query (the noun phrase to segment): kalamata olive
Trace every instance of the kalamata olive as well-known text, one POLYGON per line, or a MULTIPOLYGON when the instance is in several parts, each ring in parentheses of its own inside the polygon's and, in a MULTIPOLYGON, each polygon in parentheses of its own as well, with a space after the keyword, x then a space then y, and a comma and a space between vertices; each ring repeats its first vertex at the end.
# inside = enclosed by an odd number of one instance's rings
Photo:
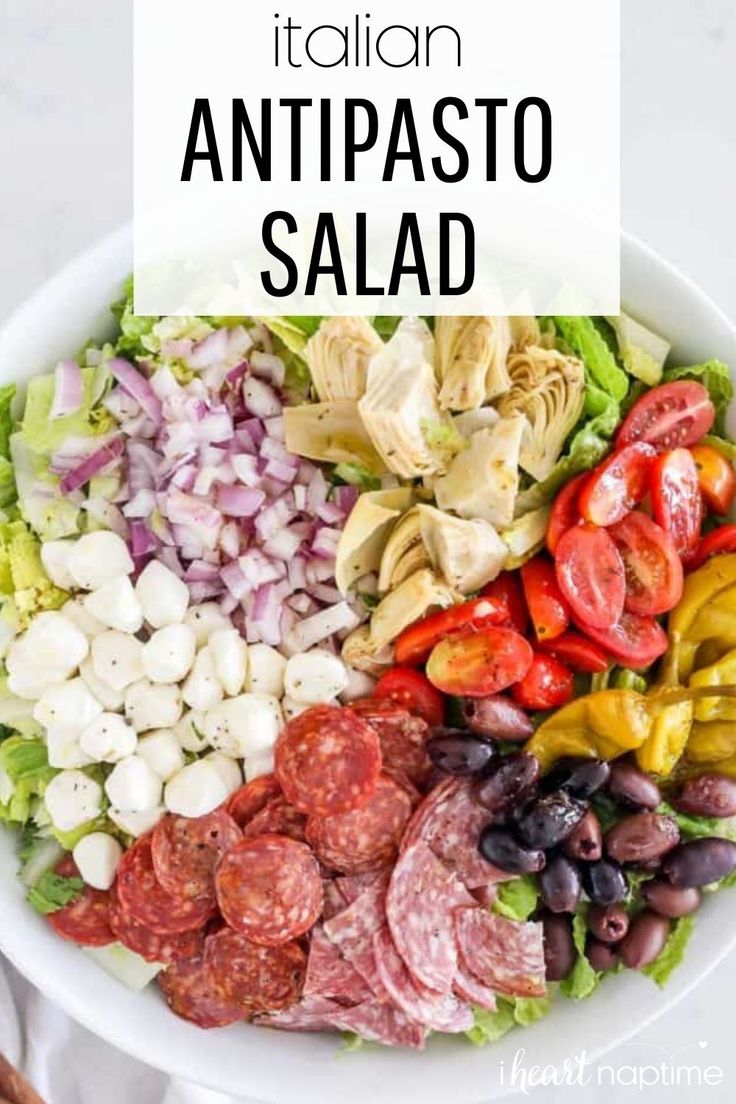
POLYGON ((580 873, 576 865, 569 858, 559 853, 549 860, 539 877, 539 881, 543 903, 552 913, 569 913, 574 911, 579 901, 582 886, 580 873))
POLYGON ((629 926, 629 916, 625 909, 619 904, 604 906, 593 904, 589 910, 587 918, 588 928, 597 939, 606 944, 619 942, 627 933, 629 926))
POLYGON ((625 760, 615 760, 611 765, 611 771, 607 786, 609 794, 620 804, 635 810, 653 810, 660 804, 661 798, 659 789, 655 782, 645 773, 632 763, 625 760))
POLYGON ((714 818, 728 817, 736 815, 736 780, 722 774, 712 772, 688 779, 682 786, 676 796, 672 798, 671 803, 678 811, 690 815, 714 818))
POLYGON ((618 863, 610 859, 602 859, 596 862, 587 863, 582 866, 583 884, 585 889, 592 902, 603 905, 613 904, 624 900, 628 892, 628 884, 621 868, 618 863))
POLYGON ((642 884, 640 891, 644 899, 652 910, 663 916, 674 919, 687 915, 697 910, 701 902, 701 895, 700 890, 694 887, 682 887, 674 886, 664 880, 654 879, 642 884))
POLYGON ((586 813, 587 806, 563 792, 559 791, 540 798, 526 811, 520 817, 517 824, 518 834, 523 843, 530 847, 547 849, 555 846, 567 838, 586 813))
POLYGON ((658 859, 676 846, 680 838, 679 828, 674 818, 650 812, 634 813, 622 819, 607 831, 604 838, 605 848, 608 855, 619 862, 644 863, 658 859))
POLYGON ((480 737, 461 730, 447 729, 435 729, 433 734, 426 744, 427 751, 433 764, 447 773, 455 775, 467 775, 478 774, 485 770, 497 753, 493 745, 480 737))
POLYGON ((618 965, 619 957, 617 949, 594 938, 589 938, 586 943, 586 948, 585 953, 593 969, 599 972, 606 972, 612 970, 618 965))
POLYGON ((542 850, 532 850, 523 848, 509 830, 488 826, 481 835, 479 849, 485 859, 506 873, 517 875, 539 872, 545 867, 546 857, 542 850))
POLYGON ((486 698, 466 699, 463 704, 463 717, 469 730, 485 737, 507 742, 522 742, 533 736, 534 728, 526 712, 510 698, 503 695, 493 695, 486 698))
POLYGON ((593 810, 589 809, 564 842, 563 847, 566 854, 571 858, 587 862, 596 861, 602 857, 602 833, 600 823, 597 816, 593 810))
POLYGON ((586 799, 590 797, 608 782, 611 768, 607 761, 598 759, 582 759, 568 758, 559 760, 550 772, 545 776, 543 788, 548 791, 560 789, 565 791, 575 798, 586 799))
POLYGON ((649 910, 644 910, 634 917, 627 934, 622 941, 620 947, 621 959, 625 966, 634 969, 641 969, 651 964, 659 955, 663 949, 669 933, 669 920, 649 910))
POLYGON ((536 757, 525 753, 520 753, 507 756, 491 765, 488 776, 479 782, 476 791, 477 800, 490 811, 498 815, 502 815, 528 800, 535 794, 540 772, 540 765, 536 757))
POLYGON ((728 840, 716 837, 706 837, 682 843, 665 857, 662 864, 663 873, 672 885, 689 888, 705 886, 720 880, 736 868, 736 844, 728 840))
POLYGON ((577 957, 572 935, 572 927, 570 918, 564 915, 546 913, 543 917, 544 956, 546 971, 546 980, 551 981, 560 981, 568 976, 574 965, 577 957))

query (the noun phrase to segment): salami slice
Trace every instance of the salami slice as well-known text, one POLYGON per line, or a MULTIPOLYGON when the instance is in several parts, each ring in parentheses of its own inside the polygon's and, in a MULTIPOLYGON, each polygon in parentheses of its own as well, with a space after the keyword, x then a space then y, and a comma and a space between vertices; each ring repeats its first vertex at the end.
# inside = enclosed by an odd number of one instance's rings
POLYGON ((351 1009, 342 1009, 333 1015, 333 1023, 340 1029, 354 1032, 365 1040, 389 1046, 400 1046, 423 1050, 427 1035, 426 1027, 410 1019, 402 1011, 391 1004, 374 999, 363 1003, 351 1009))
POLYGON ((380 885, 381 891, 385 896, 391 872, 385 871, 375 871, 370 873, 344 876, 335 879, 335 884, 344 902, 344 907, 351 904, 369 888, 380 885))
POLYGON ((363 874, 384 868, 392 862, 397 854, 402 836, 412 811, 412 801, 406 790, 387 774, 382 774, 373 793, 363 805, 348 812, 325 817, 309 817, 306 828, 306 836, 320 861, 326 866, 346 874, 363 874))
POLYGON ((390 1000, 389 995, 378 974, 373 945, 373 937, 385 924, 385 888, 383 882, 378 882, 365 890, 349 907, 324 924, 324 930, 328 937, 338 948, 342 956, 349 961, 379 1000, 390 1000))
POLYGON ((226 807, 228 812, 240 827, 242 828, 274 798, 281 794, 281 789, 275 774, 270 773, 258 776, 235 791, 230 798, 226 807))
MULTIPOLYGON (((48 922, 59 936, 80 946, 99 947, 115 942, 116 937, 110 926, 108 892, 85 886, 80 895, 68 904, 46 916, 48 922)), ((71 855, 65 855, 55 867, 55 873, 62 877, 80 877, 79 872, 71 855)))
POLYGON ((286 836, 300 842, 305 842, 305 829, 307 817, 294 808, 282 795, 274 798, 250 820, 243 830, 243 836, 248 837, 269 834, 277 834, 286 836))
POLYGON ((154 932, 161 935, 170 935, 201 927, 215 913, 212 897, 191 898, 172 895, 163 888, 156 877, 152 857, 151 839, 150 834, 139 838, 123 856, 118 867, 116 886, 120 903, 139 921, 154 932))
POLYGON ((450 993, 457 968, 457 949, 453 923, 453 913, 456 908, 473 904, 473 900, 463 885, 440 861, 421 839, 406 849, 400 857, 393 871, 386 900, 387 919, 396 948, 416 981, 439 993, 450 993))
POLYGON ((117 889, 114 885, 110 893, 110 927, 119 941, 130 950, 138 954, 149 962, 167 965, 177 962, 200 957, 204 947, 204 931, 200 928, 173 934, 160 934, 153 931, 134 917, 130 910, 124 907, 120 901, 117 889))
POLYGON ((334 1020, 343 1010, 340 1005, 326 997, 316 996, 304 996, 299 1003, 284 1011, 274 1014, 257 1018, 255 1022, 263 1026, 268 1026, 289 1031, 315 1031, 334 1030, 336 1026, 334 1020))
POLYGON ((177 897, 193 898, 210 897, 214 902, 214 869, 220 856, 237 842, 242 834, 235 820, 221 808, 206 815, 194 818, 168 815, 159 821, 153 831, 151 839, 151 853, 156 879, 167 892, 177 897))
POLYGON ((546 994, 542 923, 514 921, 478 908, 462 908, 457 910, 455 917, 456 934, 462 962, 467 970, 485 985, 501 993, 521 997, 538 997, 546 994))
POLYGON ((457 1033, 471 1029, 475 1021, 472 1009, 453 994, 439 994, 420 987, 412 978, 396 948, 386 925, 373 937, 373 946, 379 976, 394 1003, 410 1018, 433 1030, 448 1033, 457 1033))
POLYGON ((371 997, 372 993, 363 979, 349 962, 342 957, 337 947, 327 936, 319 925, 312 930, 304 991, 304 996, 323 996, 348 1005, 357 1004, 371 997))
POLYGON ((423 789, 433 767, 425 747, 430 734, 429 726, 422 718, 414 716, 389 699, 367 698, 352 702, 349 709, 368 722, 378 735, 385 767, 408 779, 416 787, 423 789))
POLYGON ((315 706, 303 712, 289 722, 278 737, 275 750, 276 774, 288 801, 300 811, 313 816, 327 816, 346 812, 366 802, 376 788, 381 768, 381 752, 379 740, 371 726, 347 709, 328 706, 315 706))
POLYGON ((209 970, 201 958, 173 964, 157 976, 158 983, 169 1006, 176 1015, 203 1028, 223 1027, 243 1019, 243 1011, 241 1007, 225 999, 215 983, 209 970))
POLYGON ((323 878, 323 894, 324 900, 322 917, 325 921, 335 916, 344 909, 349 902, 347 901, 338 885, 338 880, 331 878, 323 878))
POLYGON ((241 840, 222 857, 216 872, 216 893, 220 909, 230 926, 256 943, 269 946, 288 942, 309 930, 323 912, 323 892, 318 863, 309 848, 304 844, 280 835, 264 835, 241 840))
POLYGON ((463 1000, 472 1005, 491 1011, 496 1011, 496 999, 494 991, 483 983, 466 969, 461 955, 459 957, 458 966, 453 985, 454 992, 463 1000))
POLYGON ((306 953, 297 942, 282 943, 278 946, 262 946, 254 943, 238 932, 226 928, 206 938, 203 959, 218 993, 228 1002, 240 1006, 245 1016, 284 1009, 299 1002, 304 983, 307 961, 306 953))

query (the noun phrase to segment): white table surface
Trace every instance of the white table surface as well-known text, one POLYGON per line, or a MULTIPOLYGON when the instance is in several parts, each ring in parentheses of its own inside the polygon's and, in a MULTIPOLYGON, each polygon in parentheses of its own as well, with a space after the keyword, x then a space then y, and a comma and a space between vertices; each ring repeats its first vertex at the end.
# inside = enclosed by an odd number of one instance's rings
MULTIPOLYGON (((101 3, 97 0, 0 0, 0 319, 78 251, 130 217, 132 208, 131 153, 131 2, 101 3)), ((736 178, 736 124, 732 113, 736 86, 736 3, 732 0, 623 0, 623 225, 649 243, 700 283, 732 317, 736 317, 736 236, 734 232, 734 182, 736 178)), ((721 1087, 681 1088, 683 1100, 731 1101, 736 1083, 736 1049, 733 1045, 733 1010, 736 991, 736 955, 732 957, 688 999, 608 1060, 616 1066, 657 1065, 682 1048, 692 1047, 682 1062, 716 1065, 725 1072, 721 1087)), ((124 1059, 80 1030, 71 1036, 85 1056, 85 1069, 107 1070, 118 1084, 127 1082, 132 1094, 148 1103, 189 1099, 157 1078, 145 1080, 145 1069, 124 1059)), ((87 1085, 84 1090, 70 1086, 54 1093, 53 1104, 76 1104, 77 1100, 110 1099, 87 1085)), ((588 1090, 567 1087, 535 1090, 538 1104, 552 1104, 588 1090)), ((619 1086, 596 1091, 603 1104, 633 1101, 639 1090, 619 1086)), ((55 1009, 39 1014, 45 1002, 32 998, 33 1024, 60 1023, 55 1009)), ((648 1087, 646 1098, 656 1104, 671 1099, 673 1088, 648 1087)), ((44 1038, 38 1031, 32 1045, 43 1052, 44 1038)), ((28 1002, 24 987, 14 980, 17 993, 28 1002)))

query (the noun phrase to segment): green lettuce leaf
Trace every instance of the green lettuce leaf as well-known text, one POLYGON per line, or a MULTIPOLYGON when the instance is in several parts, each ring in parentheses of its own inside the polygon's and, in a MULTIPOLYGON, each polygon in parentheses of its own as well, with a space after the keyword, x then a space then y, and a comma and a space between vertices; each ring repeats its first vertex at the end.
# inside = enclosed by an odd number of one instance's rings
POLYGON ((48 455, 70 437, 86 437, 108 432, 115 427, 111 415, 103 408, 96 405, 99 401, 101 376, 99 368, 88 367, 81 369, 83 384, 83 403, 77 412, 53 419, 49 417, 54 396, 55 382, 53 373, 32 378, 28 383, 25 408, 21 425, 21 433, 29 447, 35 452, 48 455))
POLYGON ((675 818, 682 835, 688 839, 706 838, 715 836, 727 839, 736 840, 736 817, 722 818, 708 818, 683 813, 676 810, 666 802, 662 802, 656 811, 675 818))
POLYGON ((590 317, 578 317, 555 316, 553 320, 557 331, 567 346, 583 361, 587 373, 598 386, 619 402, 626 396, 629 386, 629 380, 627 374, 617 363, 614 355, 605 339, 590 317))
POLYGON ((526 998, 498 997, 496 1010, 492 1011, 474 1008, 475 1026, 466 1032, 466 1037, 476 1045, 480 1046, 499 1039, 516 1026, 529 1026, 547 1014, 551 1006, 551 1001, 549 997, 526 998))
POLYGON ((733 398, 734 392, 729 367, 717 359, 713 359, 701 364, 685 367, 667 369, 663 375, 663 383, 683 379, 692 379, 701 382, 707 389, 716 410, 716 417, 714 425, 714 433, 721 438, 726 434, 725 420, 728 408, 733 398))
POLYGON ((29 740, 19 736, 13 736, 0 743, 0 774, 9 780, 12 789, 0 806, 0 820, 23 824, 27 822, 33 812, 37 797, 42 794, 47 784, 57 772, 48 765, 46 746, 41 740, 33 739, 29 740))
POLYGON ((659 956, 648 966, 642 971, 660 987, 664 987, 674 970, 680 965, 684 958, 686 946, 692 934, 694 927, 694 916, 690 915, 677 919, 674 923, 664 947, 659 956))
POLYGON ((47 871, 39 879, 35 886, 30 888, 26 898, 29 904, 40 913, 46 915, 57 911, 77 899, 84 890, 84 881, 79 877, 66 877, 47 871))
POLYGON ((585 954, 585 946, 587 927, 585 911, 581 909, 574 917, 572 927, 573 940, 577 954, 576 962, 571 972, 560 984, 560 991, 565 997, 575 1000, 584 999, 594 991, 600 980, 600 976, 591 965, 585 954))
POLYGON ((539 896, 539 891, 536 879, 529 875, 524 875, 518 878, 499 884, 496 897, 491 910, 511 920, 526 921, 536 909, 539 896))
POLYGON ((358 487, 361 492, 377 490, 381 487, 380 479, 372 474, 358 463, 345 462, 335 466, 332 473, 334 477, 346 484, 358 487))
POLYGON ((8 459, 10 455, 9 448, 10 437, 13 430, 12 404, 17 390, 15 383, 0 388, 0 457, 8 459))
POLYGON ((41 560, 41 544, 22 520, 0 523, 0 592, 13 600, 15 613, 22 627, 31 615, 42 610, 59 609, 67 600, 69 595, 55 586, 48 577, 41 560))

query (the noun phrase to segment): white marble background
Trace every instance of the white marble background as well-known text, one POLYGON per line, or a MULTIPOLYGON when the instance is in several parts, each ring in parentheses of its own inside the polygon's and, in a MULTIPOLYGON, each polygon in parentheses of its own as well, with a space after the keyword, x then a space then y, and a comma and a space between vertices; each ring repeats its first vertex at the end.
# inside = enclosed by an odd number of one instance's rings
MULTIPOLYGON (((130 217, 132 207, 131 92, 131 3, 95 0, 0 0, 0 321, 37 286, 78 251, 130 217)), ((733 114, 736 86, 736 0, 624 0, 623 57, 623 226, 643 238, 702 285, 732 317, 736 317, 736 239, 733 214, 736 174, 736 125, 733 114)), ((63 1038, 65 1078, 50 1095, 51 1104, 104 1101, 179 1104, 216 1098, 170 1086, 65 1022, 64 1018, 13 976, 14 993, 35 1036, 30 1040, 34 1071, 39 1069, 50 1034, 57 1049, 63 1038)), ((733 1012, 736 993, 736 955, 732 957, 686 1001, 608 1059, 623 1066, 660 1063, 669 1054, 705 1042, 697 1060, 722 1067, 725 1077, 719 1088, 647 1088, 650 1104, 665 1104, 675 1092, 684 1100, 732 1101, 736 1084, 736 1050, 733 1045, 733 1012)), ((538 1104, 557 1104, 591 1088, 548 1088, 533 1093, 538 1104)), ((633 1101, 640 1090, 617 1087, 596 1092, 602 1104, 633 1101)), ((0 1023, 0 1047, 9 1046, 0 1023)))

